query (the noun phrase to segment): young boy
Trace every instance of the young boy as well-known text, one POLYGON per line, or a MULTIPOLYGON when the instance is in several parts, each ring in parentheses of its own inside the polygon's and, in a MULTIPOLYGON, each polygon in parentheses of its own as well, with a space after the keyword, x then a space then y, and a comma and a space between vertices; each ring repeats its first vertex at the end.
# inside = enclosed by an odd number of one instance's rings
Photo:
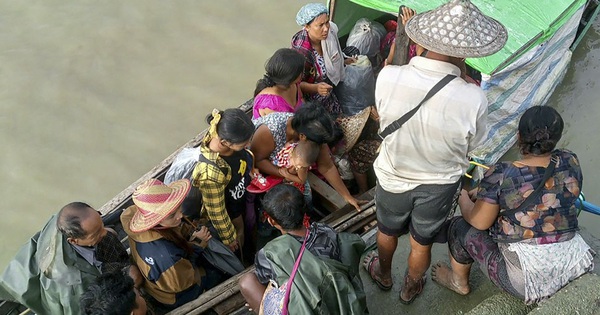
POLYGON ((323 223, 313 223, 309 225, 305 216, 306 204, 302 195, 297 189, 285 184, 280 184, 275 186, 264 195, 263 204, 268 223, 280 231, 282 235, 266 244, 257 254, 255 260, 255 271, 244 275, 239 282, 241 292, 251 309, 258 312, 261 306, 268 307, 277 295, 265 294, 269 282, 281 286, 288 281, 302 246, 306 249, 301 257, 298 271, 294 278, 288 306, 290 314, 348 314, 353 315, 366 313, 366 299, 358 273, 358 263, 365 244, 357 234, 339 233, 323 223))

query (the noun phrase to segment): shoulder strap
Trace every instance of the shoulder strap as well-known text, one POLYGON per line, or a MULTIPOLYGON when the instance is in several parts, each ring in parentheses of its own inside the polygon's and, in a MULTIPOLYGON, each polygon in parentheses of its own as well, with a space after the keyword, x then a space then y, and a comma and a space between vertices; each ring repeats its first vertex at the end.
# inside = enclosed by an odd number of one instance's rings
POLYGON ((219 167, 216 163, 216 162, 209 159, 202 154, 202 152, 200 152, 199 157, 199 162, 204 162, 208 164, 212 165, 218 168, 219 169, 227 176, 228 170, 227 168, 219 167))
POLYGON ((298 270, 300 261, 301 261, 304 252, 306 247, 306 242, 308 238, 309 232, 309 228, 308 230, 307 228, 305 237, 299 253, 294 265, 293 269, 290 275, 287 286, 283 302, 283 308, 281 314, 284 315, 288 315, 288 306, 292 285, 293 287, 293 281, 298 270))
POLYGON ((393 122, 384 129, 379 135, 382 140, 389 135, 397 130, 418 111, 422 104, 428 100, 438 92, 446 85, 456 77, 455 75, 448 74, 433 86, 426 95, 417 106, 398 119, 393 122))
POLYGON ((532 193, 516 208, 500 212, 500 215, 505 216, 509 216, 514 214, 518 212, 524 211, 526 207, 530 205, 533 201, 538 199, 541 193, 542 189, 545 185, 546 181, 553 175, 555 167, 558 162, 558 157, 552 155, 551 162, 547 168, 544 173, 544 177, 542 179, 540 183, 532 193))

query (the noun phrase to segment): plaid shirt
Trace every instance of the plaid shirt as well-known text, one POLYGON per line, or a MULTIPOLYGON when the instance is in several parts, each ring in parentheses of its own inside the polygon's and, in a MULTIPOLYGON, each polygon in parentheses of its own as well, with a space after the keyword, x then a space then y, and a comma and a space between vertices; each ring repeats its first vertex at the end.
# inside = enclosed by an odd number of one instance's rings
POLYGON ((229 245, 235 241, 237 237, 235 229, 227 212, 225 204, 225 193, 226 187, 231 179, 231 168, 219 154, 211 151, 208 147, 208 143, 210 139, 208 135, 204 140, 201 146, 201 153, 209 160, 215 162, 217 166, 200 161, 196 166, 192 175, 192 185, 199 188, 202 193, 202 197, 203 203, 201 215, 208 218, 217 231, 219 237, 225 245, 229 245), (222 170, 227 170, 225 175, 222 170))

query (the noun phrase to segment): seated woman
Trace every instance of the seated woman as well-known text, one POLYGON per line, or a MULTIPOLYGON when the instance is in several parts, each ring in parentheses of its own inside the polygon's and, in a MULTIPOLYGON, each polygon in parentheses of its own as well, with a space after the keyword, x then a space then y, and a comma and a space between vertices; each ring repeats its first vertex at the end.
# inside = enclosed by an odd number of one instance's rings
POLYGON ((206 246, 211 236, 206 226, 197 232, 189 225, 182 224, 181 204, 185 198, 191 186, 189 180, 185 179, 179 180, 167 185, 156 179, 150 179, 136 188, 132 198, 135 203, 123 212, 120 219, 124 230, 128 235, 132 258, 145 279, 143 286, 148 294, 165 307, 169 309, 175 308, 195 299, 204 291, 217 284, 218 274, 207 266, 203 267, 197 261, 198 255, 206 246), (195 239, 199 239, 201 243, 190 243, 195 239))
POLYGON ((251 143, 251 149, 254 154, 257 168, 264 174, 283 177, 288 180, 292 180, 292 174, 284 167, 280 167, 277 163, 277 154, 288 141, 311 141, 316 143, 321 147, 317 161, 317 170, 344 199, 358 210, 360 209, 357 201, 349 192, 332 160, 327 143, 331 142, 336 137, 335 124, 333 120, 327 113, 323 107, 315 103, 306 103, 294 113, 275 113, 253 120, 256 130, 251 143))
POLYGON ((463 190, 459 199, 462 216, 451 221, 448 237, 451 267, 439 262, 432 269, 432 279, 447 288, 463 295, 470 293, 469 272, 473 262, 477 261, 484 274, 503 290, 522 299, 528 304, 537 302, 551 296, 568 283, 593 268, 593 252, 578 233, 577 210, 574 204, 581 191, 582 179, 581 169, 576 155, 568 150, 554 149, 563 132, 563 120, 553 108, 546 106, 534 106, 526 111, 520 119, 518 130, 518 143, 522 156, 520 160, 512 162, 499 162, 487 171, 478 189, 477 200, 473 204, 467 192, 463 190))
POLYGON ((244 275, 239 282, 241 292, 251 308, 257 311, 261 308, 267 314, 273 314, 270 307, 280 307, 281 300, 277 288, 266 292, 269 282, 274 282, 280 287, 289 290, 289 302, 286 306, 291 314, 366 314, 366 300, 358 274, 358 262, 365 245, 357 234, 336 233, 331 227, 321 223, 308 224, 305 214, 306 206, 302 194, 290 185, 280 184, 268 191, 263 200, 268 223, 278 229, 282 235, 266 244, 257 254, 255 260, 255 272, 244 275), (295 262, 298 264, 297 273, 293 273, 295 262))
POLYGON ((344 55, 341 49, 337 34, 337 26, 329 20, 329 13, 327 7, 321 3, 311 3, 302 7, 297 14, 296 23, 304 28, 292 37, 292 48, 301 53, 306 58, 302 81, 300 85, 306 101, 315 101, 322 105, 331 114, 336 117, 342 113, 339 102, 333 90, 344 78, 344 65, 354 62, 353 58, 344 59, 344 55))
POLYGON ((273 112, 294 112, 302 103, 302 93, 300 89, 300 82, 305 60, 301 54, 294 50, 287 48, 283 48, 276 51, 273 55, 267 62, 265 66, 266 73, 262 79, 258 80, 254 94, 253 118, 257 118, 273 112))
POLYGON ((243 245, 244 235, 244 225, 242 214, 246 208, 246 188, 250 183, 250 174, 253 163, 252 155, 245 149, 254 133, 254 126, 250 118, 241 110, 236 108, 223 111, 215 110, 207 118, 210 127, 200 146, 201 154, 208 163, 201 160, 196 166, 192 174, 192 185, 202 193, 202 206, 201 215, 203 219, 208 219, 218 233, 218 238, 234 252, 243 245))

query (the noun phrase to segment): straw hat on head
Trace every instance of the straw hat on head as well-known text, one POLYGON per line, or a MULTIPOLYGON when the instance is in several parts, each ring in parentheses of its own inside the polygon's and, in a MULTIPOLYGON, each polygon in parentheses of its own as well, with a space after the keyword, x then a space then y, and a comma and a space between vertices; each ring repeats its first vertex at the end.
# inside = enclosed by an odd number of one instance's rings
POLYGON ((415 42, 428 50, 448 56, 463 58, 483 57, 493 54, 498 51, 505 45, 507 38, 507 30, 500 22, 484 14, 468 0, 451 0, 451 1, 435 9, 414 16, 407 22, 405 27, 407 35, 415 42))
POLYGON ((189 179, 182 179, 166 185, 158 179, 150 179, 137 187, 132 196, 132 198, 138 210, 134 215, 130 223, 130 230, 133 232, 142 232, 150 229, 159 224, 165 218, 178 209, 190 190, 191 185, 189 179))
POLYGON ((367 107, 355 115, 342 117, 337 120, 343 132, 345 141, 345 151, 343 152, 348 152, 356 143, 369 117, 370 113, 371 107, 367 107))

